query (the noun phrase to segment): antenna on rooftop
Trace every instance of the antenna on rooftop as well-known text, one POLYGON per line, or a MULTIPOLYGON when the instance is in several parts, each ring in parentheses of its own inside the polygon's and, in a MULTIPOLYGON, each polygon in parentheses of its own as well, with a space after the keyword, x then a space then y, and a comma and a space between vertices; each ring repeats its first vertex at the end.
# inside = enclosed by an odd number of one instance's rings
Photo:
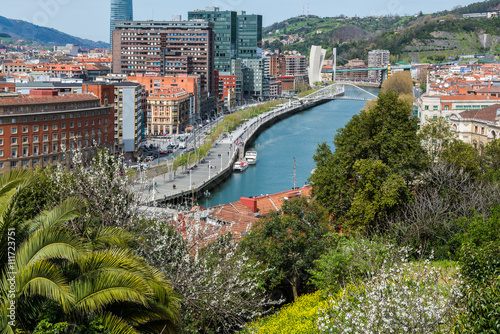
POLYGON ((309 16, 309 1, 307 4, 307 16, 309 16))

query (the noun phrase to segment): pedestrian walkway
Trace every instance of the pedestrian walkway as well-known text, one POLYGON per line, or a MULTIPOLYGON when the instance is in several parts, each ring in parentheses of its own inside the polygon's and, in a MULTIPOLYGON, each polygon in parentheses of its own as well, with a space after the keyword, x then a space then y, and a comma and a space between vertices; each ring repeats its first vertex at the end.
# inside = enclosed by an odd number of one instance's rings
MULTIPOLYGON (((316 101, 312 100, 301 100, 299 101, 290 101, 281 105, 274 109, 248 120, 241 124, 233 131, 218 139, 210 150, 207 156, 190 169, 179 167, 175 173, 167 173, 148 180, 143 177, 134 187, 136 193, 140 195, 140 202, 146 204, 152 204, 158 201, 184 195, 188 197, 190 193, 194 193, 204 189, 207 184, 232 172, 232 168, 233 162, 237 160, 240 153, 243 158, 245 144, 248 139, 258 130, 261 125, 274 118, 295 109, 302 108, 300 109, 308 108, 313 105, 316 101)), ((198 140, 200 143, 201 136, 198 140)))

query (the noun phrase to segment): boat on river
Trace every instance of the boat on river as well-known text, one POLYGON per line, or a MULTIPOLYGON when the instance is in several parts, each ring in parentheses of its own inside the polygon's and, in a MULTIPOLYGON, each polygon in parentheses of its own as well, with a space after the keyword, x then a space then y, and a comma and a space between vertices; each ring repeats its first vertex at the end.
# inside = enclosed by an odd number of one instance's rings
POLYGON ((255 165, 257 162, 257 152, 252 150, 251 151, 247 151, 245 155, 245 159, 249 165, 255 165))
POLYGON ((237 172, 241 172, 245 171, 248 167, 248 163, 245 161, 238 161, 234 163, 233 167, 233 171, 237 172))

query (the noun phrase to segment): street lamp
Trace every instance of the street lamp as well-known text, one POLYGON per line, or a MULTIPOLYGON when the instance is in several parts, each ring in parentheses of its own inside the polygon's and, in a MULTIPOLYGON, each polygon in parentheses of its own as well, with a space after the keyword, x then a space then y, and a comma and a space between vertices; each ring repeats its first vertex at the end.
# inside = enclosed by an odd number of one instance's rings
POLYGON ((191 180, 191 168, 189 171, 190 182, 189 180, 190 185, 190 189, 192 189, 191 180))

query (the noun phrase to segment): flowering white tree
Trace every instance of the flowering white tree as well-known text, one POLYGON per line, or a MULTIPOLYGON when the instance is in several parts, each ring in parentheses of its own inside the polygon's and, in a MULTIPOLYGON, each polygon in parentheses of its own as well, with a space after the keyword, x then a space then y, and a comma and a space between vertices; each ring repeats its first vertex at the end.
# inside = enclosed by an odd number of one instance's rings
POLYGON ((245 254, 238 251, 237 244, 229 233, 215 239, 221 232, 218 228, 195 221, 187 222, 177 217, 172 219, 146 223, 139 242, 141 246, 139 252, 150 264, 164 271, 171 282, 172 286, 182 297, 182 311, 184 319, 183 331, 195 333, 228 333, 240 328, 247 322, 262 315, 273 306, 281 302, 272 302, 261 287, 266 272, 255 269, 258 264, 252 262, 245 254))
POLYGON ((456 302, 461 296, 457 281, 445 275, 427 260, 421 265, 412 264, 407 262, 407 256, 403 256, 401 262, 389 267, 386 266, 369 281, 360 285, 349 285, 337 295, 331 299, 329 308, 322 310, 317 325, 321 333, 419 333, 450 332, 451 320, 456 311, 456 302))
POLYGON ((84 199, 87 203, 88 210, 85 218, 90 221, 94 220, 98 222, 101 227, 109 226, 126 227, 134 216, 136 203, 134 197, 131 179, 122 166, 122 157, 115 157, 105 149, 98 151, 90 162, 86 161, 82 152, 78 150, 67 152, 71 157, 71 169, 66 169, 64 165, 58 165, 54 171, 49 170, 45 171, 52 182, 52 195, 56 201, 71 197, 78 197, 84 199))

